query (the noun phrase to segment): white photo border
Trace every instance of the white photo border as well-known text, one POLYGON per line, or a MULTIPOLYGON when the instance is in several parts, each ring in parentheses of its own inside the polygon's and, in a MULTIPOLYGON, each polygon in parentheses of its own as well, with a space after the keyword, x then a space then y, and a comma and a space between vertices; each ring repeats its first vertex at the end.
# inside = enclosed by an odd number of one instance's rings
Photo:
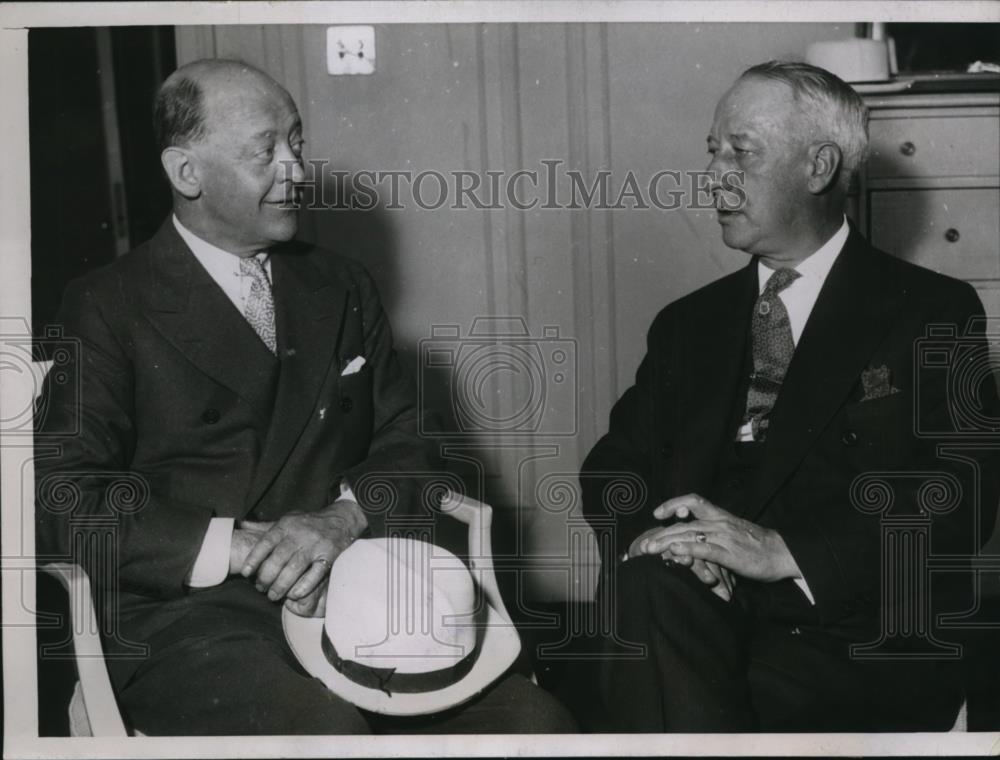
MULTIPOLYGON (((1000 22, 1000 4, 983 0, 934 2, 738 0, 596 2, 587 0, 418 2, 414 1, 346 2, 7 3, 0 6, 0 76, 5 107, 0 110, 0 128, 7 150, 0 200, 0 298, 4 315, 30 320, 30 194, 28 114, 28 29, 42 27, 162 25, 507 23, 654 22, 878 22, 1000 22)), ((38 737, 36 643, 33 613, 35 597, 34 538, 32 488, 23 488, 23 478, 33 479, 30 443, 0 434, 2 517, 2 623, 4 706, 4 757, 32 758, 303 757, 503 756, 750 755, 986 755, 1000 753, 1000 733, 824 734, 496 736, 258 737, 214 737, 44 738, 38 737)), ((30 392, 31 377, 5 374, 0 394, 0 420, 12 401, 30 392)))

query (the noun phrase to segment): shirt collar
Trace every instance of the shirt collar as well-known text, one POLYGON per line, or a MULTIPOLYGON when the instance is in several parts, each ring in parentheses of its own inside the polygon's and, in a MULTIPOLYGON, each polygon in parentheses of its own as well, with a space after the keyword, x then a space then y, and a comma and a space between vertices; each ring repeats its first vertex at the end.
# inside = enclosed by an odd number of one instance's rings
MULTIPOLYGON (((210 260, 227 265, 234 264, 241 257, 216 246, 203 239, 190 230, 179 221, 178 217, 174 213, 172 220, 175 227, 180 236, 200 261, 210 260)), ((263 251, 256 254, 256 258, 263 264, 267 264, 269 257, 269 252, 263 251)))
MULTIPOLYGON (((800 262, 794 268, 802 277, 823 283, 837 258, 844 246, 849 235, 849 225, 846 216, 837 232, 815 252, 800 262)), ((758 275, 759 287, 761 292, 774 270, 764 265, 762 260, 758 260, 758 275)))

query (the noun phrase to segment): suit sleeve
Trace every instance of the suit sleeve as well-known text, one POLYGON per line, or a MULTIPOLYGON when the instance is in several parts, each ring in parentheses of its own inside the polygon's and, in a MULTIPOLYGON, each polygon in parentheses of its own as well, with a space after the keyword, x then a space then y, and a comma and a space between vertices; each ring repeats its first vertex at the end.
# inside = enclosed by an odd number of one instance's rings
MULTIPOLYGON (((953 411, 956 405, 975 399, 976 417, 995 425, 1000 418, 1000 401, 994 379, 988 373, 964 372, 962 364, 982 362, 989 356, 985 337, 963 333, 972 320, 983 317, 983 308, 974 290, 965 284, 927 318, 926 323, 957 325, 959 339, 948 368, 916 362, 913 393, 918 389, 917 419, 907 418, 908 429, 899 433, 908 443, 909 456, 890 472, 860 473, 883 479, 892 492, 892 515, 930 516, 931 554, 967 557, 977 552, 993 532, 1000 490, 1000 453, 979 435, 961 436, 953 411), (957 503, 951 508, 935 515, 928 505, 936 496, 920 489, 940 472, 957 484, 957 503), (957 374, 980 379, 974 390, 950 382, 957 374), (964 448, 964 459, 949 456, 945 444, 953 451, 964 448), (936 435, 917 431, 939 431, 936 435)), ((822 620, 829 622, 851 615, 856 609, 878 605, 881 596, 883 545, 883 525, 879 515, 865 514, 850 502, 837 510, 802 510, 803 514, 819 514, 828 516, 821 522, 803 517, 780 531, 814 596, 822 620)), ((915 361, 915 343, 907 341, 905 360, 915 361)), ((945 574, 944 582, 965 583, 960 574, 945 574)), ((827 493, 824 498, 848 498, 847 492, 827 493)))
MULTIPOLYGON (((373 400, 374 416, 372 438, 367 457, 343 474, 343 480, 365 513, 372 535, 386 535, 387 522, 396 518, 421 515, 431 516, 423 500, 428 484, 442 474, 442 465, 436 454, 436 439, 423 437, 438 427, 436 416, 418 406, 414 383, 403 371, 393 344, 392 332, 374 282, 363 268, 357 266, 356 277, 358 283, 364 329, 364 350, 373 372, 373 400)), ((340 490, 340 482, 334 486, 340 490)))
POLYGON ((584 461, 581 472, 581 489, 584 515, 597 535, 603 566, 609 568, 624 555, 633 540, 645 530, 658 524, 651 512, 663 499, 656 485, 657 443, 663 419, 664 406, 670 399, 671 369, 662 348, 668 327, 665 310, 655 320, 647 335, 647 352, 637 371, 635 382, 612 408, 608 433, 599 440, 584 461), (608 536, 608 529, 613 530, 613 538, 608 536))
POLYGON ((78 376, 78 383, 55 382, 49 373, 36 419, 35 504, 37 543, 40 561, 69 561, 81 564, 97 586, 121 588, 152 596, 173 597, 186 593, 185 581, 195 562, 212 515, 210 510, 198 505, 160 499, 155 481, 129 469, 137 437, 133 408, 134 379, 124 329, 116 335, 100 308, 112 299, 96 295, 85 280, 72 283, 66 290, 58 318, 71 359, 63 368, 68 376, 78 376))

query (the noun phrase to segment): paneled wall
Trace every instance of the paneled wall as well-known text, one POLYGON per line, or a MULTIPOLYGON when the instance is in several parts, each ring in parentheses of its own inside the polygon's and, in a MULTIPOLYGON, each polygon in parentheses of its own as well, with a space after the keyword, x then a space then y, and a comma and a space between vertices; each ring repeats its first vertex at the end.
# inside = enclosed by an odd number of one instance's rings
MULTIPOLYGON (((304 215, 302 236, 364 261, 380 286, 403 358, 421 380, 422 399, 442 412, 451 431, 481 420, 494 432, 477 432, 442 443, 456 467, 495 506, 512 540, 506 550, 513 565, 531 556, 522 584, 526 598, 590 597, 595 568, 590 535, 578 513, 575 476, 588 450, 605 430, 610 406, 630 383, 643 352, 646 328, 664 304, 742 265, 743 255, 723 247, 710 210, 642 208, 626 198, 622 208, 472 208, 421 209, 404 190, 399 209, 388 208, 387 181, 373 211, 311 210, 304 215), (533 340, 509 337, 470 343, 468 331, 480 316, 520 317, 533 340), (454 367, 476 372, 492 368, 478 401, 454 367), (426 349, 454 349, 441 366, 427 368, 426 349), (516 428, 514 436, 494 433, 503 426, 516 428)), ((550 198, 544 172, 555 166, 557 201, 570 201, 571 183, 564 172, 576 169, 588 187, 602 170, 610 172, 609 201, 614 202, 632 172, 643 193, 658 170, 700 170, 706 166, 705 141, 715 102, 743 67, 771 58, 801 58, 809 41, 851 36, 852 25, 818 24, 389 25, 376 27, 377 72, 370 76, 328 76, 325 26, 178 27, 178 62, 209 56, 242 58, 265 69, 285 85, 298 103, 305 124, 307 157, 341 171, 477 172, 538 171, 540 206, 550 198)), ((688 184, 668 176, 658 185, 660 201, 688 184)), ((437 200, 438 183, 432 178, 422 185, 424 200, 437 200)), ((528 179, 518 180, 522 200, 530 200, 528 179)))

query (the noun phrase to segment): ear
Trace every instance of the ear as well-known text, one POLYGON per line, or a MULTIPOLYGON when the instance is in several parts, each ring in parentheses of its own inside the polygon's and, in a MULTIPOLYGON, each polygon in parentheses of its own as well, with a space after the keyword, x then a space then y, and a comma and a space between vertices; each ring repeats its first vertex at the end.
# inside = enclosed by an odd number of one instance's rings
POLYGON ((168 178, 174 190, 189 200, 193 200, 200 196, 201 192, 199 173, 193 157, 190 152, 182 148, 174 147, 168 147, 161 154, 161 163, 168 178))
POLYGON ((809 175, 807 183, 808 190, 815 195, 824 194, 836 184, 842 165, 842 152, 837 144, 830 142, 813 143, 808 149, 809 161, 809 175))

